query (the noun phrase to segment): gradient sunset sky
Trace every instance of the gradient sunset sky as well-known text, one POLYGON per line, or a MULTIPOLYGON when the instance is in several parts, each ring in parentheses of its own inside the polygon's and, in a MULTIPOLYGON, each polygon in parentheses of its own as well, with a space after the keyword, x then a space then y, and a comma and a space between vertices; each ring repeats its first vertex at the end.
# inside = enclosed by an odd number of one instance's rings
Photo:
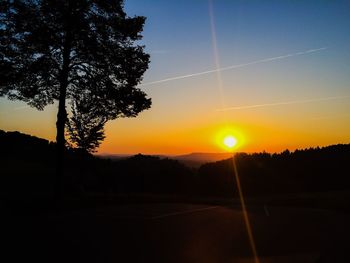
MULTIPOLYGON (((303 148, 341 143, 350 143, 350 1, 302 0, 271 1, 187 0, 125 0, 125 9, 129 16, 142 15, 147 17, 142 43, 151 56, 150 66, 140 87, 153 99, 152 108, 131 119, 119 119, 109 122, 106 127, 106 137, 98 153, 110 153, 181 154, 193 152, 224 152, 219 142, 225 134, 231 134, 238 138, 237 151, 251 152, 258 151, 278 152, 287 149, 303 148)), ((26 107, 25 103, 0 98, 0 128, 9 131, 16 130, 51 140, 55 139, 56 104, 48 107, 42 112, 26 107)))

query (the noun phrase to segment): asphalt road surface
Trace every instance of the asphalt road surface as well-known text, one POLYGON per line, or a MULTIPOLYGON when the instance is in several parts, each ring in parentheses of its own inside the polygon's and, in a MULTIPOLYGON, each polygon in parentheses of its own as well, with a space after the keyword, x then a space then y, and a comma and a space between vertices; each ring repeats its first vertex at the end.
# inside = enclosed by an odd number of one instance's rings
MULTIPOLYGON (((55 214, 3 216, 1 236, 2 241, 0 262, 143 262, 198 262, 202 263, 221 262, 254 263, 242 214, 239 207, 178 204, 133 204, 129 205, 120 205, 55 214)), ((332 211, 303 208, 256 206, 248 209, 260 263, 285 263, 294 262, 301 263, 350 262, 346 257, 349 250, 350 237, 349 216, 332 211)))

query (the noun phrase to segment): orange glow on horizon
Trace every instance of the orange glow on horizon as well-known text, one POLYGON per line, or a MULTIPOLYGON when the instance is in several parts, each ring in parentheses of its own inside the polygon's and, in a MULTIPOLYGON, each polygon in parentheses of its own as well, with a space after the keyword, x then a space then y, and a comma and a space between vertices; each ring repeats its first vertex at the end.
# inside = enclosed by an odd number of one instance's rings
MULTIPOLYGON (((228 116, 216 111, 217 105, 208 106, 203 108, 198 104, 195 108, 189 100, 188 105, 183 104, 179 111, 160 111, 164 106, 156 104, 152 110, 144 112, 136 118, 122 118, 108 122, 105 128, 106 139, 102 143, 98 150, 98 154, 150 154, 179 155, 197 152, 214 153, 230 151, 223 143, 225 136, 231 135, 237 139, 237 145, 233 148, 233 152, 245 152, 249 153, 266 151, 270 153, 281 152, 287 149, 291 151, 313 147, 321 147, 341 143, 346 144, 350 142, 349 132, 350 122, 343 118, 322 118, 312 119, 306 110, 310 108, 302 105, 297 109, 285 107, 281 108, 281 112, 275 112, 272 108, 246 111, 227 112, 228 116), (156 112, 162 112, 161 116, 157 117, 156 112), (301 113, 303 117, 298 117, 301 113)), ((12 111, 11 114, 2 115, 2 129, 8 131, 17 131, 50 140, 55 142, 55 121, 57 109, 57 105, 52 105, 44 111, 40 111, 30 108, 23 110, 12 111)), ((8 102, 18 107, 22 105, 14 102, 8 102)), ((344 104, 344 110, 349 107, 344 104)))

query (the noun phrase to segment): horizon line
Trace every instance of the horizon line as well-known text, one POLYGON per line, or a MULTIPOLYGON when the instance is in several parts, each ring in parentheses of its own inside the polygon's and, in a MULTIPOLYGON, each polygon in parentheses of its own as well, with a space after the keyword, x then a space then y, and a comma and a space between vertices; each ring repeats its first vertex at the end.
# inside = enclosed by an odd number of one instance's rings
POLYGON ((296 151, 300 151, 320 148, 320 149, 334 146, 343 145, 350 145, 350 141, 349 143, 336 143, 324 145, 311 146, 307 146, 293 149, 287 148, 283 149, 285 150, 271 152, 271 151, 264 150, 256 151, 237 151, 233 153, 231 152, 199 152, 197 151, 188 153, 178 154, 158 154, 132 153, 127 153, 123 154, 119 153, 96 153, 92 155, 96 156, 100 156, 101 157, 111 155, 123 155, 127 157, 132 156, 138 155, 139 154, 147 156, 158 156, 173 157, 186 155, 197 154, 253 154, 258 153, 258 154, 262 153, 275 154, 280 154, 286 151, 288 151, 292 153, 296 151))

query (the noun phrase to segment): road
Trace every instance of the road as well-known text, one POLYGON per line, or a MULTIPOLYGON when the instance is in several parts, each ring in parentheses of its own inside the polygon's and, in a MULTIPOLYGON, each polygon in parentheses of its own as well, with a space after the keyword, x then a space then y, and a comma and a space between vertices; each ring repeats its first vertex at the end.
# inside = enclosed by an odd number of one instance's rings
MULTIPOLYGON (((2 226, 2 237, 3 243, 1 257, 7 257, 0 262, 163 262, 201 262, 199 263, 220 262, 254 263, 241 210, 237 207, 179 204, 135 204, 110 206, 97 209, 88 209, 58 214, 51 213, 38 216, 26 215, 8 216, 2 226)), ((249 209, 249 214, 260 263, 319 262, 350 262, 344 259, 350 242, 349 216, 331 211, 306 208, 257 206, 249 209)))

